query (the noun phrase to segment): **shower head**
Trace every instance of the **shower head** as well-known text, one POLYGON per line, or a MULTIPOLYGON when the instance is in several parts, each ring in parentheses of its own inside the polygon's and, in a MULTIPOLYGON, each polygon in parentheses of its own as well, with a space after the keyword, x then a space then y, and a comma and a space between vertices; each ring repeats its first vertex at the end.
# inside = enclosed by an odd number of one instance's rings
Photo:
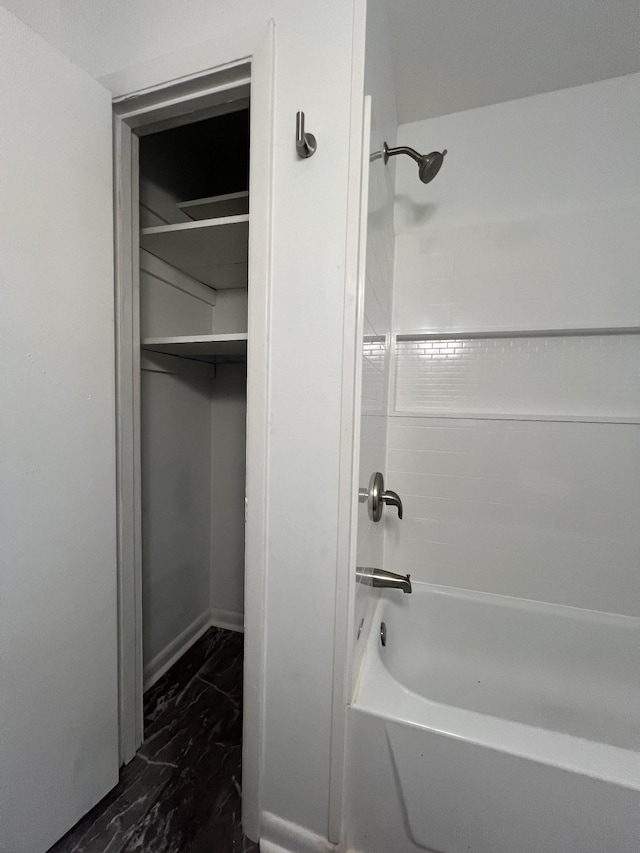
POLYGON ((435 151, 421 156, 418 162, 419 172, 419 177, 422 182, 426 184, 433 180, 439 171, 443 163, 444 157, 447 152, 446 148, 441 152, 435 151))
POLYGON ((390 157, 400 154, 406 154, 418 163, 419 177, 422 182, 426 184, 433 180, 439 171, 442 165, 444 157, 448 151, 445 148, 442 152, 434 151, 426 155, 421 155, 412 148, 404 146, 393 148, 389 148, 385 141, 383 148, 383 156, 385 165, 390 157))

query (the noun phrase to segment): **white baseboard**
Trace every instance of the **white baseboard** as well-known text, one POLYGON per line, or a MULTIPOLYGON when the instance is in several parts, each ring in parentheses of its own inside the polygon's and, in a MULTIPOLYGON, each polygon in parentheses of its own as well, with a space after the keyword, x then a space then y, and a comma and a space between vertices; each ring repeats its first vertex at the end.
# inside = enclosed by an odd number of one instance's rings
POLYGON ((216 627, 240 632, 244 632, 244 614, 220 609, 216 608, 212 608, 210 612, 210 624, 216 627))
POLYGON ((144 668, 144 682, 143 686, 144 692, 155 684, 186 651, 212 626, 239 632, 244 632, 244 614, 220 609, 214 608, 199 617, 150 661, 144 668))
POLYGON ((211 626, 211 613, 207 611, 199 617, 160 652, 144 667, 143 686, 145 691, 155 684, 168 670, 211 626))
POLYGON ((323 837, 268 812, 262 812, 260 826, 260 853, 335 853, 339 849, 323 837))

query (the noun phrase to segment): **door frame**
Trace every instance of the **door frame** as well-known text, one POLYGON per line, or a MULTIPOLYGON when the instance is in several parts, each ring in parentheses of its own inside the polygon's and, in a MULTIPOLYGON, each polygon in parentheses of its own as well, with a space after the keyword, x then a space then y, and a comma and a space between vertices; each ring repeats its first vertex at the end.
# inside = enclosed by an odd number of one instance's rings
POLYGON ((114 116, 115 314, 118 555, 119 713, 119 751, 121 764, 132 760, 143 738, 142 579, 140 457, 140 367, 138 223, 138 140, 135 129, 142 133, 179 123, 192 112, 223 112, 224 105, 246 96, 249 83, 251 88, 250 136, 250 192, 247 381, 245 595, 242 822, 245 834, 257 841, 260 833, 260 788, 263 733, 265 621, 266 521, 269 391, 269 364, 274 124, 274 22, 269 20, 262 26, 248 28, 100 79, 112 93, 114 116))

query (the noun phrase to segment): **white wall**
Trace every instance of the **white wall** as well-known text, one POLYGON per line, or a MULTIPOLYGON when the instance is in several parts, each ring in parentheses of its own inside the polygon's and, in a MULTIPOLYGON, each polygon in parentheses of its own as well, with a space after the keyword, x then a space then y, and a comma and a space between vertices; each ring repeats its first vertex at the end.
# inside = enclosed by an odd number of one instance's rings
POLYGON ((218 364, 210 390, 212 410, 211 459, 211 540, 210 607, 214 623, 226 621, 241 626, 244 611, 245 499, 246 430, 246 364, 218 364))
POLYGON ((389 477, 404 499, 406 518, 399 531, 386 525, 386 564, 431 582, 640 616, 637 523, 640 512, 640 384, 637 379, 640 335, 596 333, 640 327, 640 292, 636 284, 640 258, 640 75, 625 77, 402 126, 399 140, 420 150, 449 149, 442 171, 429 186, 420 185, 411 162, 397 164, 394 331, 415 337, 398 341, 393 376, 393 406, 388 439, 389 477), (549 336, 548 332, 564 329, 592 333, 549 336))
POLYGON ((47 848, 117 782, 117 625, 114 338, 110 104, 108 94, 0 8, 0 189, 0 483, 0 850, 29 853, 47 848))
POLYGON ((124 0, 60 0, 60 17, 54 17, 47 3, 12 0, 7 4, 95 78, 153 58, 275 18, 275 141, 272 270, 268 469, 269 473, 266 609, 269 626, 265 646, 266 676, 262 809, 325 837, 328 823, 335 596, 338 561, 338 512, 335 497, 339 490, 341 387, 345 290, 346 227, 354 20, 354 3, 336 0, 312 4, 289 0, 142 0, 133 4, 124 0), (318 153, 308 161, 297 160, 294 147, 295 112, 306 111, 308 127, 318 138, 318 153))
MULTIPOLYGON (((386 472, 387 416, 389 385, 389 353, 392 307, 393 263, 395 247, 393 194, 394 188, 395 164, 384 165, 382 159, 374 157, 369 168, 362 359, 359 477, 359 488, 367 489, 371 474, 376 471, 386 472)), ((385 3, 372 0, 367 7, 365 74, 365 94, 371 96, 371 123, 370 156, 380 152, 385 141, 391 146, 395 143, 397 124, 389 45, 388 24, 385 3)), ((366 502, 358 504, 356 565, 379 567, 384 566, 384 529, 382 523, 374 523, 369 519, 366 502)), ((354 622, 351 628, 354 637, 353 680, 357 678, 364 650, 375 594, 371 587, 358 584, 355 599, 354 622)))
POLYGON ((241 629, 244 615, 244 512, 246 439, 246 364, 201 365, 179 358, 145 353, 141 379, 142 424, 143 638, 145 685, 150 685, 211 625, 241 629))
POLYGON ((141 378, 142 552, 143 651, 146 682, 157 676, 175 653, 179 653, 197 630, 209 622, 210 600, 211 479, 212 409, 210 393, 212 379, 194 372, 182 359, 172 358, 170 372, 160 369, 142 369, 141 378))
POLYGON ((450 331, 619 327, 640 325, 640 292, 636 286, 640 227, 640 170, 637 152, 640 141, 640 78, 638 74, 400 126, 399 140, 422 151, 449 149, 442 170, 426 188, 418 182, 415 164, 406 157, 397 165, 396 206, 397 247, 394 327, 399 331, 450 331))
POLYGON ((247 332, 247 289, 239 289, 217 290, 216 295, 216 302, 213 314, 212 334, 222 333, 247 332))
POLYGON ((215 294, 199 282, 144 250, 140 250, 140 338, 185 335, 214 334, 214 311, 212 303, 216 301, 215 294))
MULTIPOLYGON (((143 653, 146 687, 153 683, 210 625, 242 628, 244 608, 244 570, 246 427, 246 363, 213 365, 144 351, 142 359, 141 397, 143 653)), ((247 289, 214 292, 175 268, 141 250, 140 302, 141 338, 244 330, 247 326, 247 289)))

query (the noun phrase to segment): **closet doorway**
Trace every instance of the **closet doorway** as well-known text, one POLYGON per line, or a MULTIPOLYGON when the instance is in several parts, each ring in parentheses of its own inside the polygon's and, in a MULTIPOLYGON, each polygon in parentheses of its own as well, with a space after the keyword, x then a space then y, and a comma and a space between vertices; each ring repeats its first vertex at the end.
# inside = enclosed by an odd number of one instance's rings
POLYGON ((246 59, 175 79, 167 62, 167 83, 130 92, 131 82, 122 81, 124 95, 115 99, 117 406, 119 545, 119 658, 120 762, 126 765, 144 741, 144 694, 200 639, 213 629, 244 631, 243 770, 243 825, 246 835, 258 838, 263 609, 267 433, 268 329, 271 151, 271 28, 266 29, 246 59))
POLYGON ((249 194, 249 104, 242 100, 224 107, 233 111, 204 119, 195 113, 193 122, 139 137, 140 289, 140 410, 143 679, 144 693, 211 627, 244 631, 244 537, 249 194))

